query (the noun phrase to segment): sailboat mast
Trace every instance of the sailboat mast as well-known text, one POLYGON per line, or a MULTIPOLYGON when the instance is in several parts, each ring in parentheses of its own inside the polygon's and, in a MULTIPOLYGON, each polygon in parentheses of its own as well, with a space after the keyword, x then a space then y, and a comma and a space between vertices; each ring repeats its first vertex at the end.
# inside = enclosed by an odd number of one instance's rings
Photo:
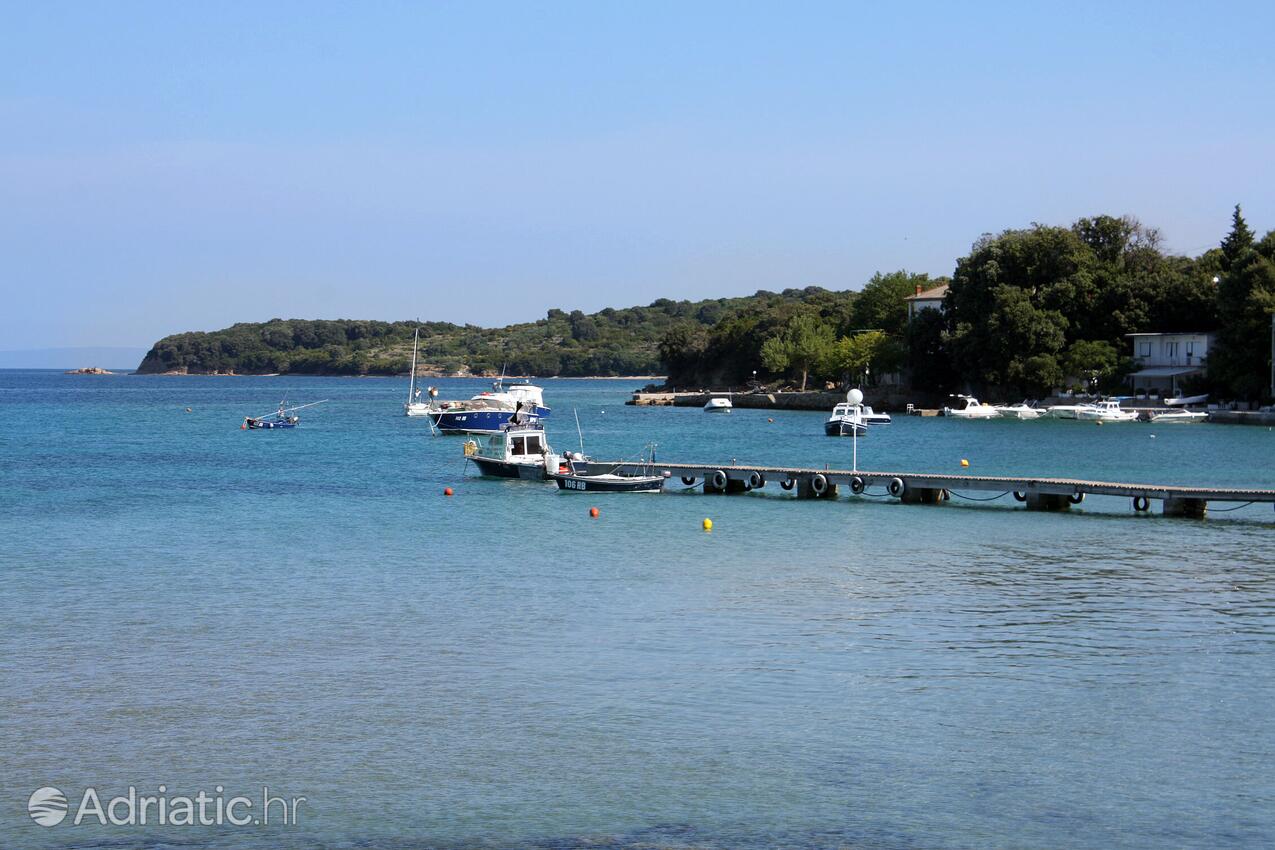
POLYGON ((411 372, 409 384, 409 391, 406 403, 411 404, 413 400, 415 389, 414 383, 416 374, 417 352, 419 332, 419 328, 416 328, 414 335, 413 354, 411 364, 411 372))

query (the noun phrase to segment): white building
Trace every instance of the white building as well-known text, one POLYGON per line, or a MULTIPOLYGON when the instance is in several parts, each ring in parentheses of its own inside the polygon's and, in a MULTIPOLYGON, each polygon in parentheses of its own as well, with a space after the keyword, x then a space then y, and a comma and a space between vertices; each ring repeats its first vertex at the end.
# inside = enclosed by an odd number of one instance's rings
POLYGON ((1127 334, 1132 343, 1132 356, 1138 368, 1129 377, 1134 390, 1157 390, 1174 396, 1178 395, 1179 382, 1185 377, 1205 374, 1209 348, 1213 340, 1213 334, 1204 332, 1185 332, 1181 333, 1143 333, 1127 334))
POLYGON ((932 309, 942 310, 945 295, 949 289, 947 284, 923 291, 918 285, 915 295, 904 298, 908 305, 908 317, 909 323, 921 310, 932 309))

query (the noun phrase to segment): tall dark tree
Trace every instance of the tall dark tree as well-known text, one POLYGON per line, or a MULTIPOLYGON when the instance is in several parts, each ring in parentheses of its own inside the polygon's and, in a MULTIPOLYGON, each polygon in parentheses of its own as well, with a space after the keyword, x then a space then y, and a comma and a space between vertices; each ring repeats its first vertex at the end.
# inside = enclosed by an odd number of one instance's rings
POLYGON ((1232 218, 1232 229, 1222 241, 1221 245, 1222 255, 1222 268, 1223 272, 1229 272, 1234 265, 1241 260, 1245 253, 1254 246, 1254 235, 1242 215, 1241 205, 1236 204, 1232 218))
POLYGON ((1220 323, 1217 343, 1210 352, 1209 371, 1210 379, 1225 391, 1239 398, 1256 399, 1269 396, 1271 315, 1275 313, 1275 230, 1267 234, 1260 243, 1255 243, 1237 208, 1231 232, 1222 245, 1224 269, 1218 288, 1218 312, 1220 323))

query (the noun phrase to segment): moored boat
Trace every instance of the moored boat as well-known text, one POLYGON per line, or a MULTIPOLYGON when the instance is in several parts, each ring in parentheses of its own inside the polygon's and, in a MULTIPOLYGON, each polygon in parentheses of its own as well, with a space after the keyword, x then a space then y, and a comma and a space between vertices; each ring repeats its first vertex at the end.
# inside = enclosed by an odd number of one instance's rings
POLYGON ((585 473, 579 472, 552 472, 546 476, 554 481, 561 490, 583 492, 661 492, 666 479, 663 475, 627 475, 614 472, 585 473))
POLYGON ((960 394, 952 396, 958 401, 952 406, 943 408, 943 416, 972 420, 977 419, 989 419, 996 418, 1000 415, 995 408, 988 404, 981 402, 976 397, 960 394))
POLYGON ((473 462, 483 476, 544 480, 548 469, 558 470, 559 458, 549 447, 543 428, 535 424, 514 425, 510 424, 493 434, 485 435, 483 440, 469 440, 464 445, 464 453, 467 460, 473 462))
POLYGON ((1095 407, 1095 405, 1087 403, 1072 405, 1055 405, 1051 406, 1046 409, 1046 415, 1052 418, 1063 419, 1076 419, 1080 418, 1079 414, 1083 411, 1092 411, 1095 407))
POLYGON ((295 411, 312 406, 324 403, 328 400, 323 400, 293 407, 286 407, 286 400, 280 402, 278 409, 272 413, 256 417, 245 417, 241 430, 267 430, 296 427, 300 421, 300 417, 296 415, 295 411))
MULTIPOLYGON (((851 401, 845 401, 835 405, 829 419, 825 421, 824 429, 827 436, 841 437, 846 436, 865 436, 868 431, 868 424, 865 420, 863 406, 851 401)), ((852 389, 851 393, 857 392, 852 389)))
POLYGON ((502 380, 494 383, 492 391, 480 393, 467 400, 431 402, 432 409, 427 414, 439 431, 445 434, 497 434, 506 423, 524 424, 536 422, 550 414, 550 409, 543 403, 543 389, 522 381, 506 386, 502 380))
POLYGON ((1208 417, 1207 412, 1186 410, 1184 409, 1152 414, 1150 422, 1167 424, 1180 423, 1186 424, 1206 421, 1208 417))
POLYGON ((1039 419, 1047 412, 1025 401, 1011 405, 998 405, 994 408, 1000 417, 1025 421, 1039 419))
POLYGON ((1119 402, 1115 400, 1104 400, 1092 406, 1088 409, 1077 411, 1077 419, 1088 421, 1115 422, 1123 422, 1136 421, 1140 415, 1135 411, 1125 410, 1120 408, 1119 402))
MULTIPOLYGON (((421 401, 421 390, 416 385, 416 375, 419 329, 414 332, 413 350, 408 395, 404 407, 405 416, 418 417, 429 415, 431 408, 430 402, 421 401)), ((429 391, 431 401, 438 393, 432 386, 429 391)))

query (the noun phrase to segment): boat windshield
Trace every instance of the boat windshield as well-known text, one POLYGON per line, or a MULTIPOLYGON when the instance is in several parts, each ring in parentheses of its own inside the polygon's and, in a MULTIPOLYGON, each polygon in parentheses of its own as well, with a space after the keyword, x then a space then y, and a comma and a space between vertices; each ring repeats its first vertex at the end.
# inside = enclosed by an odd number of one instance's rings
POLYGON ((544 441, 541 435, 537 433, 512 435, 510 439, 510 453, 515 456, 526 455, 537 455, 545 453, 544 441))

